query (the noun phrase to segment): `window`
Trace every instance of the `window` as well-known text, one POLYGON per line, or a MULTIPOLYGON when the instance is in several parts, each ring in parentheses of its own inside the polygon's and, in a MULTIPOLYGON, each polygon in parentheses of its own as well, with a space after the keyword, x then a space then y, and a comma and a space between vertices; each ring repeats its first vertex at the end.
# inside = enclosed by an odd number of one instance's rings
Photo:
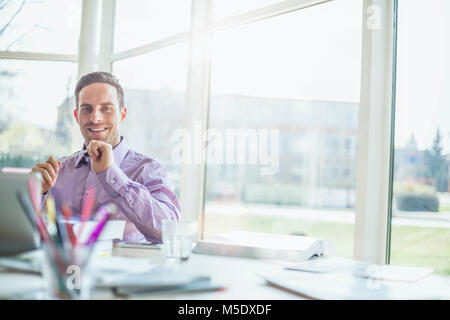
POLYGON ((172 161, 171 152, 171 142, 172 134, 176 129, 183 128, 187 68, 188 48, 187 42, 175 45, 154 51, 147 54, 119 61, 113 64, 113 71, 120 81, 124 88, 125 102, 127 109, 127 119, 123 125, 123 133, 132 148, 148 155, 163 164, 169 172, 172 181, 179 196, 179 191, 181 175, 181 165, 176 164, 172 161))
POLYGON ((238 0, 213 0, 213 5, 212 16, 214 20, 218 20, 229 17, 234 15, 243 13, 277 3, 281 2, 283 0, 244 0, 246 1, 238 0))
POLYGON ((2 1, 3 6, 0 12, 0 50, 5 51, 20 51, 71 54, 76 54, 78 49, 78 41, 80 28, 81 6, 81 0, 70 0, 64 1, 54 0, 34 1, 17 0, 13 1, 2 1))
MULTIPOLYGON (((202 105, 194 111, 208 109, 208 143, 219 147, 207 157, 205 185, 205 236, 234 229, 315 236, 328 239, 336 244, 338 256, 352 257, 355 244, 355 188, 358 146, 369 145, 358 141, 360 108, 360 91, 371 94, 375 89, 361 82, 361 39, 364 14, 362 1, 335 0, 293 11, 301 1, 259 0, 213 0, 211 10, 211 58, 210 75, 196 74, 191 81, 210 84, 209 108, 199 100, 204 97, 204 89, 191 85, 188 97, 195 96, 202 105), (262 11, 257 10, 272 5, 285 8, 287 13, 262 11), (245 19, 237 16, 252 11, 245 19)), ((431 265, 441 274, 449 274, 450 194, 449 190, 450 132, 449 122, 450 52, 450 4, 445 0, 432 0, 424 4, 417 0, 399 0, 399 7, 395 134, 390 262, 394 264, 431 265)), ((29 1, 7 1, 0 15, 0 166, 31 166, 50 155, 63 155, 78 149, 81 144, 73 118, 73 90, 77 75, 75 56, 78 48, 82 0, 55 0, 29 1)), ((185 113, 190 25, 192 10, 207 10, 203 6, 193 7, 190 0, 116 0, 115 17, 109 30, 115 30, 111 45, 115 54, 100 57, 101 61, 81 61, 82 65, 109 67, 109 62, 124 87, 128 117, 124 124, 124 134, 132 147, 156 159, 166 167, 178 193, 181 185, 181 164, 173 162, 174 132, 184 127, 185 113)), ((370 49, 381 49, 389 39, 384 36, 372 42, 370 49)), ((195 47, 209 57, 208 46, 201 39, 195 47)), ((363 62, 375 66, 383 60, 377 55, 363 62)), ((368 118, 378 125, 380 113, 368 118)), ((196 190, 185 189, 186 193, 199 198, 196 190)), ((365 218, 356 231, 367 228, 365 218)), ((100 10, 95 22, 100 27, 100 10)))
POLYGON ((287 234, 303 234, 327 238, 336 244, 338 254, 351 257, 353 242, 355 175, 343 179, 338 175, 343 169, 356 166, 356 152, 339 147, 347 139, 357 140, 360 79, 361 49, 361 1, 334 1, 328 3, 214 33, 211 72, 211 92, 209 116, 209 130, 216 130, 216 141, 221 140, 225 146, 223 155, 214 155, 207 160, 205 206, 205 235, 236 229, 287 234), (327 171, 332 179, 327 179, 327 171))
POLYGON ((398 40, 397 85, 395 132, 394 188, 391 236, 390 263, 395 264, 426 266, 433 266, 436 272, 450 275, 450 191, 449 187, 450 139, 450 65, 448 58, 450 54, 450 2, 443 0, 427 1, 425 7, 422 1, 412 0, 400 0, 398 15, 398 40), (420 15, 420 24, 416 19, 420 15))
POLYGON ((114 51, 118 52, 134 48, 182 32, 187 32, 190 26, 191 1, 187 0, 117 0, 116 5, 116 10, 114 51))
POLYGON ((0 64, 0 167, 10 166, 23 167, 31 167, 38 161, 46 160, 49 155, 62 156, 71 152, 74 119, 72 112, 75 105, 73 94, 76 77, 76 64, 67 62, 53 62, 17 60, 9 60, 1 59, 0 64))

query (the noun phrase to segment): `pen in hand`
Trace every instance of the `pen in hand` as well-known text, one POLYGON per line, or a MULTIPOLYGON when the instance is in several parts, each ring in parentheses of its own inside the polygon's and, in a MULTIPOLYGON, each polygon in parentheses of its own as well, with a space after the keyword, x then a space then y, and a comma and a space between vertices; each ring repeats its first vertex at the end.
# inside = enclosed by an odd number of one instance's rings
POLYGON ((57 161, 61 162, 77 156, 86 154, 87 156, 87 150, 83 149, 83 150, 78 151, 70 155, 58 158, 57 161))

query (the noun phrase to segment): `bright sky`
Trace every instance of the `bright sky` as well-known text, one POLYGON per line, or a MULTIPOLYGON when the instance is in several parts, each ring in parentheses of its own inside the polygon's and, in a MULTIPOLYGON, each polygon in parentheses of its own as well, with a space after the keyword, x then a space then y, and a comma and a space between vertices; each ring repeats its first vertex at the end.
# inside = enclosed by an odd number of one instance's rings
POLYGON ((449 0, 430 0, 425 2, 418 0, 401 0, 399 6, 398 60, 397 103, 397 112, 396 141, 400 144, 406 143, 413 132, 418 143, 418 147, 422 149, 430 146, 435 135, 437 126, 439 126, 444 140, 444 151, 450 153, 450 4, 449 0))
MULTIPOLYGON (((337 0, 326 4, 218 33, 214 37, 211 90, 217 92, 288 98, 346 101, 359 101, 360 79, 361 23, 361 0, 337 0)), ((437 125, 441 128, 446 152, 450 152, 450 65, 450 0, 441 0, 400 0, 398 59, 396 146, 404 146, 413 132, 421 149, 431 146, 437 125)), ((24 10, 21 19, 16 21, 22 31, 32 24, 40 23, 46 27, 39 32, 33 32, 30 38, 12 48, 17 50, 74 53, 79 25, 76 19, 81 9, 79 0, 63 1, 50 0, 48 6, 43 7, 44 13, 37 10, 24 10)), ((20 81, 23 91, 16 103, 27 106, 27 118, 45 127, 54 127, 56 117, 44 117, 42 111, 47 115, 54 112, 56 102, 64 96, 66 79, 77 68, 65 67, 55 63, 35 62, 22 64, 27 72, 20 81), (45 78, 45 87, 40 95, 36 87, 45 78), (51 81, 49 75, 53 75, 56 79, 51 81), (31 67, 32 63, 41 67, 31 67)), ((186 45, 174 49, 170 48, 115 65, 128 86, 155 89, 169 87, 175 90, 184 90, 186 77, 180 77, 179 68, 186 68, 186 45)), ((123 48, 143 43, 145 37, 158 37, 158 33, 183 31, 189 20, 189 7, 178 0, 173 0, 179 8, 174 19, 165 19, 164 15, 174 12, 162 6, 155 17, 165 30, 156 32, 151 22, 144 23, 143 15, 154 9, 154 2, 149 1, 141 11, 134 8, 121 11, 116 34, 123 48), (142 13, 131 25, 136 12, 142 13)), ((239 8, 243 1, 216 0, 219 4, 212 16, 219 18, 244 11, 239 8)), ((245 9, 254 9, 257 3, 253 0, 244 2, 245 9)), ((4 50, 8 39, 3 36, 0 40, 0 50, 4 50)), ((2 67, 8 69, 21 64, 6 62, 2 67)), ((275 0, 264 0, 262 5, 273 4, 275 0)), ((0 23, 5 19, 0 12, 0 23)), ((138 4, 144 0, 133 0, 138 4)), ((125 3, 121 0, 119 8, 125 3)))

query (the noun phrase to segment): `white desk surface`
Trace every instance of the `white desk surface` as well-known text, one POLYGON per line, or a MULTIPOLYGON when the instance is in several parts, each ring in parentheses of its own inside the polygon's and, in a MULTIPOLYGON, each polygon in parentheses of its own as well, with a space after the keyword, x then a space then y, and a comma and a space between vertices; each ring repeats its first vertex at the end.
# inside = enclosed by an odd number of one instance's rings
MULTIPOLYGON (((110 246, 105 249, 101 249, 95 252, 96 264, 120 264, 133 266, 147 264, 168 265, 179 270, 210 276, 212 281, 223 286, 225 290, 193 293, 143 294, 133 296, 132 299, 176 299, 187 300, 220 299, 227 300, 231 299, 242 300, 275 300, 304 299, 308 297, 269 285, 257 274, 279 274, 284 275, 286 279, 305 283, 309 282, 313 292, 324 291, 324 296, 330 299, 341 299, 346 296, 339 293, 348 291, 352 289, 344 286, 353 286, 356 282, 343 281, 352 277, 348 275, 338 279, 335 284, 327 287, 327 283, 331 280, 330 275, 324 275, 294 271, 283 270, 284 262, 260 260, 208 255, 202 255, 193 253, 188 261, 177 263, 166 262, 160 250, 150 249, 112 248, 110 246)), ((39 275, 0 271, 0 298, 27 299, 39 298, 39 295, 30 295, 25 293, 36 291, 43 286, 43 280, 39 275)), ((433 274, 411 284, 401 284, 383 281, 383 289, 399 288, 403 290, 437 293, 450 299, 450 277, 443 277, 433 274)), ((93 294, 92 299, 118 299, 108 290, 96 290, 93 294)), ((421 300, 420 296, 409 295, 405 299, 417 297, 421 300)), ((366 280, 360 278, 359 282, 366 280)))
MULTIPOLYGON (((299 299, 299 296, 283 290, 280 290, 266 284, 266 281, 256 274, 259 271, 272 272, 279 271, 282 267, 281 263, 233 257, 192 254, 188 261, 171 263, 165 261, 161 251, 156 250, 134 249, 114 249, 114 254, 130 256, 140 256, 149 258, 150 263, 165 264, 182 271, 210 276, 212 281, 223 286, 226 290, 200 293, 192 293, 151 296, 151 297, 167 299, 235 299, 239 300, 244 299, 270 300, 277 299, 299 299)), ((136 298, 144 298, 144 295, 136 298)))

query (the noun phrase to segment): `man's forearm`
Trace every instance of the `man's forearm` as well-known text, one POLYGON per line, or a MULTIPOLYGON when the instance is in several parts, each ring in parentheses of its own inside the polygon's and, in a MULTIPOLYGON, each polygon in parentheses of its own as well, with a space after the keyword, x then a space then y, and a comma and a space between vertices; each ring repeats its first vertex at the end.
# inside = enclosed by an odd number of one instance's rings
POLYGON ((119 210, 126 216, 149 241, 156 242, 161 242, 161 224, 164 219, 176 220, 180 219, 180 210, 174 194, 167 186, 149 181, 148 186, 129 179, 127 175, 115 164, 106 171, 98 174, 97 176, 106 192, 114 199, 114 203, 119 206, 119 210))

